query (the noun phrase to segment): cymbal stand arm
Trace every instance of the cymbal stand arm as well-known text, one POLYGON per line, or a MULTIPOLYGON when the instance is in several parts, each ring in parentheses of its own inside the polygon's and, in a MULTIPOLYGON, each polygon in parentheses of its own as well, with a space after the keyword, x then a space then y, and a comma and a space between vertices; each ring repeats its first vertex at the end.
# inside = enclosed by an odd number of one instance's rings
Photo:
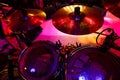
POLYGON ((18 34, 17 36, 16 34, 15 37, 20 48, 21 49, 23 50, 24 48, 21 44, 19 38, 18 34))
POLYGON ((28 46, 29 46, 33 43, 24 35, 26 34, 22 33, 19 35, 21 40, 23 40, 27 47, 28 46))

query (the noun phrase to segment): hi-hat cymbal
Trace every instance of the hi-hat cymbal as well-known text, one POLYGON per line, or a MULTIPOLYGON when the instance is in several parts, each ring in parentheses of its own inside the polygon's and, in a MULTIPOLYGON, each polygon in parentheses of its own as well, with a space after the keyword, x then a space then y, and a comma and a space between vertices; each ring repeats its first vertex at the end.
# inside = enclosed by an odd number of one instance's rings
POLYGON ((120 0, 103 0, 103 5, 105 6, 106 10, 110 11, 114 16, 115 14, 115 16, 120 18, 120 0))
POLYGON ((99 29, 102 25, 104 21, 103 16, 103 10, 99 8, 96 7, 96 8, 86 6, 82 5, 69 5, 71 6, 66 6, 60 9, 53 15, 52 20, 53 25, 59 30, 65 33, 75 35, 80 35, 92 33, 99 29), (78 7, 80 8, 80 14, 76 16, 75 13, 75 8, 78 7), (78 18, 75 18, 76 17, 78 18))
POLYGON ((43 24, 44 19, 45 21, 46 16, 45 12, 41 11, 43 10, 31 9, 27 9, 25 10, 21 11, 23 10, 15 10, 8 18, 8 22, 7 26, 13 31, 24 31, 34 29, 36 27, 38 27, 42 22, 43 24))

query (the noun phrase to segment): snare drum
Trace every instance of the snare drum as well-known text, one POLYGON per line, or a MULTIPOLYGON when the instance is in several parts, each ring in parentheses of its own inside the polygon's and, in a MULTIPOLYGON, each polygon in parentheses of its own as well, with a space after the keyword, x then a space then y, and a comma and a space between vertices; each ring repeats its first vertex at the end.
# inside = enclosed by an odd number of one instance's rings
POLYGON ((55 75, 57 70, 58 64, 58 57, 59 53, 58 48, 56 45, 49 41, 36 41, 38 42, 34 42, 31 46, 27 48, 22 51, 19 57, 19 70, 21 74, 21 75, 24 79, 31 80, 51 80, 57 75, 55 75))
POLYGON ((71 53, 69 57, 68 58, 66 72, 66 80, 120 80, 120 63, 117 58, 117 57, 112 54, 109 52, 101 52, 98 48, 94 47, 80 47, 76 49, 72 52, 71 53))

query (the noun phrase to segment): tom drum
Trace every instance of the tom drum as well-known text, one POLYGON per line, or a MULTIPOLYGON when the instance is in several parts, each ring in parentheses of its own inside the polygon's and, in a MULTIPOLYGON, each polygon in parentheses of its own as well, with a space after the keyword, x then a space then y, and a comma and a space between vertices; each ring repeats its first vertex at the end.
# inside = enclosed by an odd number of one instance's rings
POLYGON ((49 41, 38 41, 36 42, 35 42, 29 47, 23 50, 20 55, 19 60, 19 70, 23 78, 29 80, 50 80, 54 78, 55 76, 56 70, 58 66, 58 53, 59 55, 58 47, 56 45, 49 41))
POLYGON ((69 57, 67 62, 66 75, 66 80, 120 80, 120 75, 119 77, 120 71, 120 63, 117 57, 112 54, 109 52, 101 52, 98 48, 94 47, 80 47, 76 49, 72 52, 71 53, 69 57))

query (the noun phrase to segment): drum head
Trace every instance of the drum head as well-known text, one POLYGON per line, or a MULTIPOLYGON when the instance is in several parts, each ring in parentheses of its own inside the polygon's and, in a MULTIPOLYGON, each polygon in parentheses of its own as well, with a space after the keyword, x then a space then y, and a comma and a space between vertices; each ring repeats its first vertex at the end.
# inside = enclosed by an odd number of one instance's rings
POLYGON ((24 50, 23 51, 20 56, 19 59, 19 69, 21 74, 25 79, 30 80, 47 80, 54 75, 55 72, 58 65, 58 53, 57 48, 53 43, 45 41, 44 42, 42 41, 38 41, 40 42, 36 42, 32 45, 24 50))
POLYGON ((92 47, 85 47, 83 48, 79 48, 72 52, 70 57, 68 58, 67 69, 67 73, 66 80, 120 80, 120 63, 118 62, 116 57, 114 56, 113 55, 113 54, 107 52, 103 52, 99 51, 99 49, 92 47))

